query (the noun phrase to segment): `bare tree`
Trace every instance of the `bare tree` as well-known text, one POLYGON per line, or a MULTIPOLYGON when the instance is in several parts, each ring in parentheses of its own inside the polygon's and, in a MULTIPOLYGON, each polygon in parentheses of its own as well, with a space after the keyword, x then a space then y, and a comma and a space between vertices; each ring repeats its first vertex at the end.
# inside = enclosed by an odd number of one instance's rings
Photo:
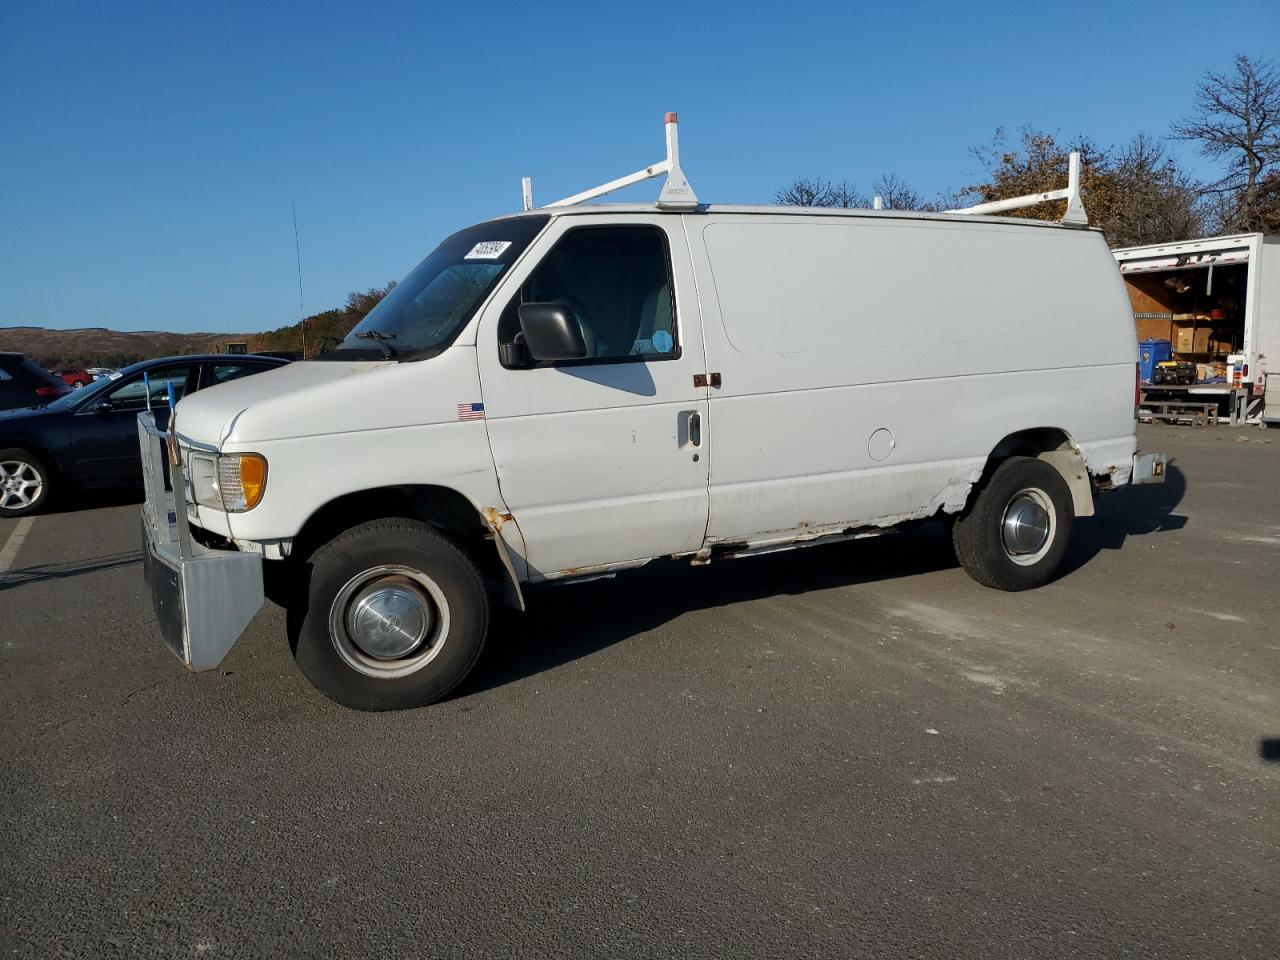
POLYGON ((892 210, 918 210, 922 201, 920 195, 912 188, 894 174, 883 174, 873 185, 873 193, 880 197, 885 207, 892 210))
POLYGON ((828 183, 820 178, 813 180, 802 177, 796 179, 789 185, 775 193, 775 202, 781 205, 807 207, 828 205, 825 202, 828 192, 828 183))
POLYGON ((830 206, 841 208, 862 208, 870 205, 870 199, 858 192, 856 188, 848 182, 843 180, 831 186, 831 201, 830 206))
POLYGON ((1112 246, 1129 246, 1193 238, 1203 234, 1206 224, 1206 206, 1202 200, 1201 186, 1176 165, 1160 141, 1145 134, 1139 134, 1111 156, 1107 172, 1110 200, 1103 229, 1112 246))
POLYGON ((802 177, 797 179, 775 194, 775 200, 779 205, 836 208, 870 207, 870 201, 858 192, 854 186, 847 181, 833 182, 820 177, 811 179, 802 177))
POLYGON ((1219 204, 1222 220, 1218 227, 1225 231, 1280 230, 1280 75, 1271 63, 1241 55, 1235 58, 1233 71, 1222 73, 1207 72, 1196 93, 1193 114, 1173 126, 1175 137, 1198 141, 1203 154, 1223 161, 1227 171, 1221 179, 1205 188, 1207 192, 1225 200, 1219 204))
POLYGON ((955 205, 943 197, 928 201, 917 191, 894 174, 883 174, 873 185, 873 192, 881 198, 886 209, 894 210, 935 212, 944 210, 955 205))
MULTIPOLYGON (((775 194, 775 201, 780 205, 846 208, 870 208, 873 200, 859 191, 848 181, 835 182, 820 178, 799 178, 775 194)), ((927 200, 918 192, 894 174, 884 174, 873 185, 874 194, 881 197, 886 209, 913 211, 940 211, 956 204, 952 199, 940 196, 934 200, 927 200)))

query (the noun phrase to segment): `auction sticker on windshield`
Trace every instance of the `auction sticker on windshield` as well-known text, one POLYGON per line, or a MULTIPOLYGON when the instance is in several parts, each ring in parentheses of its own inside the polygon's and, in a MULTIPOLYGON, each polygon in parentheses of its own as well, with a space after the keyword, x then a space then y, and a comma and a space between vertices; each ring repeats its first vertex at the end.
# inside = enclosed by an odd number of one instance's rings
POLYGON ((511 245, 511 241, 484 241, 478 243, 465 255, 464 259, 498 259, 511 245))

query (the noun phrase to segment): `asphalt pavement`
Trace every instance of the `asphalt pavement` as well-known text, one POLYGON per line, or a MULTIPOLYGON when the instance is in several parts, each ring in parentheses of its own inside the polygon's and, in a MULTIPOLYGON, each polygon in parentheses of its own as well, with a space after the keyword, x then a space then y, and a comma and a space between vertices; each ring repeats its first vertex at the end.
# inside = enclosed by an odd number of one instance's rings
POLYGON ((1169 483, 1103 496, 1097 516, 1077 522, 1066 575, 1038 591, 1007 595, 976 586, 957 566, 942 529, 698 567, 652 566, 614 580, 535 591, 529 614, 504 616, 474 677, 447 703, 397 714, 363 714, 337 707, 312 689, 292 663, 281 610, 268 605, 217 672, 188 675, 158 639, 141 576, 136 502, 78 503, 31 522, 0 520, 0 955, 20 957, 1013 957, 1274 957, 1280 954, 1280 763, 1264 758, 1280 751, 1280 430, 1143 427, 1142 445, 1172 454, 1169 483))

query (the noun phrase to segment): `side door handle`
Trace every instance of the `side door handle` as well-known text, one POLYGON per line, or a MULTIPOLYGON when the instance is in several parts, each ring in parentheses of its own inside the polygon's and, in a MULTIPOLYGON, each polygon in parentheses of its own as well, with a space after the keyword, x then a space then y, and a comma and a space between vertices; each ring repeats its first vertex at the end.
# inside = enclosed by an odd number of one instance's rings
POLYGON ((686 411, 682 414, 684 418, 682 444, 695 448, 701 446, 701 417, 697 411, 686 411))

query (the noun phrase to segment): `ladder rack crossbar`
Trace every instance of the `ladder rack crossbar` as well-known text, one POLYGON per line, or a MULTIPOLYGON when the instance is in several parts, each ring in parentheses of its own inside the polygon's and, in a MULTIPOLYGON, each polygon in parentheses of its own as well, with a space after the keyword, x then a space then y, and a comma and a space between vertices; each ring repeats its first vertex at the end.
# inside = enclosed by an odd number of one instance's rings
MULTIPOLYGON (((667 154, 665 159, 635 172, 546 205, 545 207, 564 207, 582 203, 648 179, 666 175, 667 179, 658 197, 657 204, 660 208, 684 210, 696 209, 698 202, 695 194, 680 166, 677 124, 677 114, 673 112, 666 114, 664 119, 667 154)), ((534 210, 531 179, 525 176, 522 180, 523 205, 525 210, 534 210)))
POLYGON ((967 207, 948 210, 945 213, 967 215, 991 215, 1011 210, 1027 208, 1049 201, 1067 200, 1067 208, 1061 222, 1065 224, 1085 226, 1088 222, 1081 194, 1081 164, 1080 153, 1074 151, 1069 154, 1067 187, 1013 198, 982 203, 967 207))
POLYGON ((604 195, 645 180, 659 176, 670 171, 670 162, 665 160, 646 167, 639 171, 616 179, 563 199, 543 205, 547 207, 560 207, 574 205, 604 195))

